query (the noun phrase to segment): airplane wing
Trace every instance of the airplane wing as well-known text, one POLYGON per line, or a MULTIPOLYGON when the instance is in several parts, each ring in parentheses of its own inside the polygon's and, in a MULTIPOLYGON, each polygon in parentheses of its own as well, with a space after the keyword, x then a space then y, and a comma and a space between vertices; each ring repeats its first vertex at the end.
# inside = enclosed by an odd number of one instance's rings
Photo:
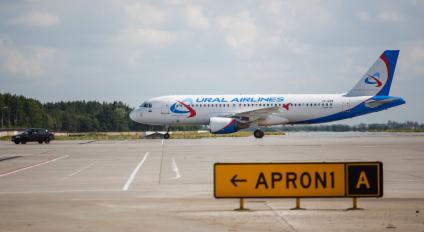
POLYGON ((274 113, 279 113, 281 108, 276 106, 272 106, 274 107, 260 108, 262 109, 251 110, 233 114, 232 115, 228 115, 225 117, 229 117, 236 118, 243 122, 252 122, 260 119, 264 119, 270 115, 274 113))

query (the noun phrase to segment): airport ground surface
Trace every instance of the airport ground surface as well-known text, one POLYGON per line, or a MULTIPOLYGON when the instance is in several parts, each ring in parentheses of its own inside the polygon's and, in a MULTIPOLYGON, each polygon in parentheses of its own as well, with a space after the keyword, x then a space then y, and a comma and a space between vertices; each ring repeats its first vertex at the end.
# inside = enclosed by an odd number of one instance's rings
POLYGON ((252 138, 231 138, 184 140, 82 141, 54 141, 49 145, 34 143, 16 145, 9 142, 0 142, 0 231, 219 231, 411 231, 424 231, 424 134, 362 134, 354 133, 324 134, 290 133, 285 136, 269 136, 259 140, 252 138), (290 161, 382 161, 384 165, 384 197, 380 199, 359 199, 358 205, 365 210, 345 211, 351 204, 351 199, 302 199, 301 205, 307 210, 289 210, 295 203, 295 199, 247 199, 245 205, 251 210, 246 212, 234 211, 238 206, 238 199, 213 199, 213 163, 218 162, 286 162, 290 161))

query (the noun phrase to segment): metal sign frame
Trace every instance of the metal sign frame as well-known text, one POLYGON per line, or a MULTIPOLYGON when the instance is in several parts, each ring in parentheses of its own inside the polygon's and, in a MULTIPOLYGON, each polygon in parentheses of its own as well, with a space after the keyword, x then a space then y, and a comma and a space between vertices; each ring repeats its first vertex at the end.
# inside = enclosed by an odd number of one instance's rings
POLYGON ((383 163, 380 161, 360 162, 299 162, 277 163, 268 163, 264 162, 256 163, 214 163, 214 197, 219 199, 220 198, 333 198, 372 197, 374 198, 383 196, 383 163), (292 165, 300 165, 304 164, 307 165, 312 165, 319 164, 317 165, 336 164, 340 164, 344 165, 344 177, 345 175, 344 184, 344 196, 306 196, 302 195, 290 196, 259 196, 261 195, 253 196, 245 196, 241 195, 235 196, 217 196, 217 176, 216 170, 217 166, 228 165, 292 165), (348 171, 348 167, 352 167, 354 166, 358 167, 371 166, 377 166, 377 193, 373 194, 357 194, 353 193, 349 194, 349 187, 351 183, 349 181, 348 171))

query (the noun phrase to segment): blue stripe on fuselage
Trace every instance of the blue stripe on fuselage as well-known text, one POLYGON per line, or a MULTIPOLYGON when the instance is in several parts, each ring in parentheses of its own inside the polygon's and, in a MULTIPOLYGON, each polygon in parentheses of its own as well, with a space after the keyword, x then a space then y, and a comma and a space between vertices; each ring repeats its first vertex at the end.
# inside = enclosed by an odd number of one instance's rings
POLYGON ((374 100, 395 99, 394 101, 380 105, 380 106, 374 108, 370 108, 365 106, 365 101, 356 106, 350 110, 341 112, 326 116, 308 120, 290 123, 293 124, 306 124, 319 123, 323 123, 340 120, 354 117, 370 113, 377 112, 383 110, 400 105, 405 104, 405 100, 399 97, 383 96, 375 96, 366 100, 374 100))

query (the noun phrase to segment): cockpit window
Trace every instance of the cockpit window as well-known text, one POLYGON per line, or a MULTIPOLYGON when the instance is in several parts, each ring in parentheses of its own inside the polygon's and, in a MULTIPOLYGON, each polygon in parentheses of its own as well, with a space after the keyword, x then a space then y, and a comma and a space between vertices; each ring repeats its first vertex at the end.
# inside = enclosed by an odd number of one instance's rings
POLYGON ((148 108, 152 108, 152 104, 150 103, 144 102, 146 103, 141 104, 140 107, 148 108))

